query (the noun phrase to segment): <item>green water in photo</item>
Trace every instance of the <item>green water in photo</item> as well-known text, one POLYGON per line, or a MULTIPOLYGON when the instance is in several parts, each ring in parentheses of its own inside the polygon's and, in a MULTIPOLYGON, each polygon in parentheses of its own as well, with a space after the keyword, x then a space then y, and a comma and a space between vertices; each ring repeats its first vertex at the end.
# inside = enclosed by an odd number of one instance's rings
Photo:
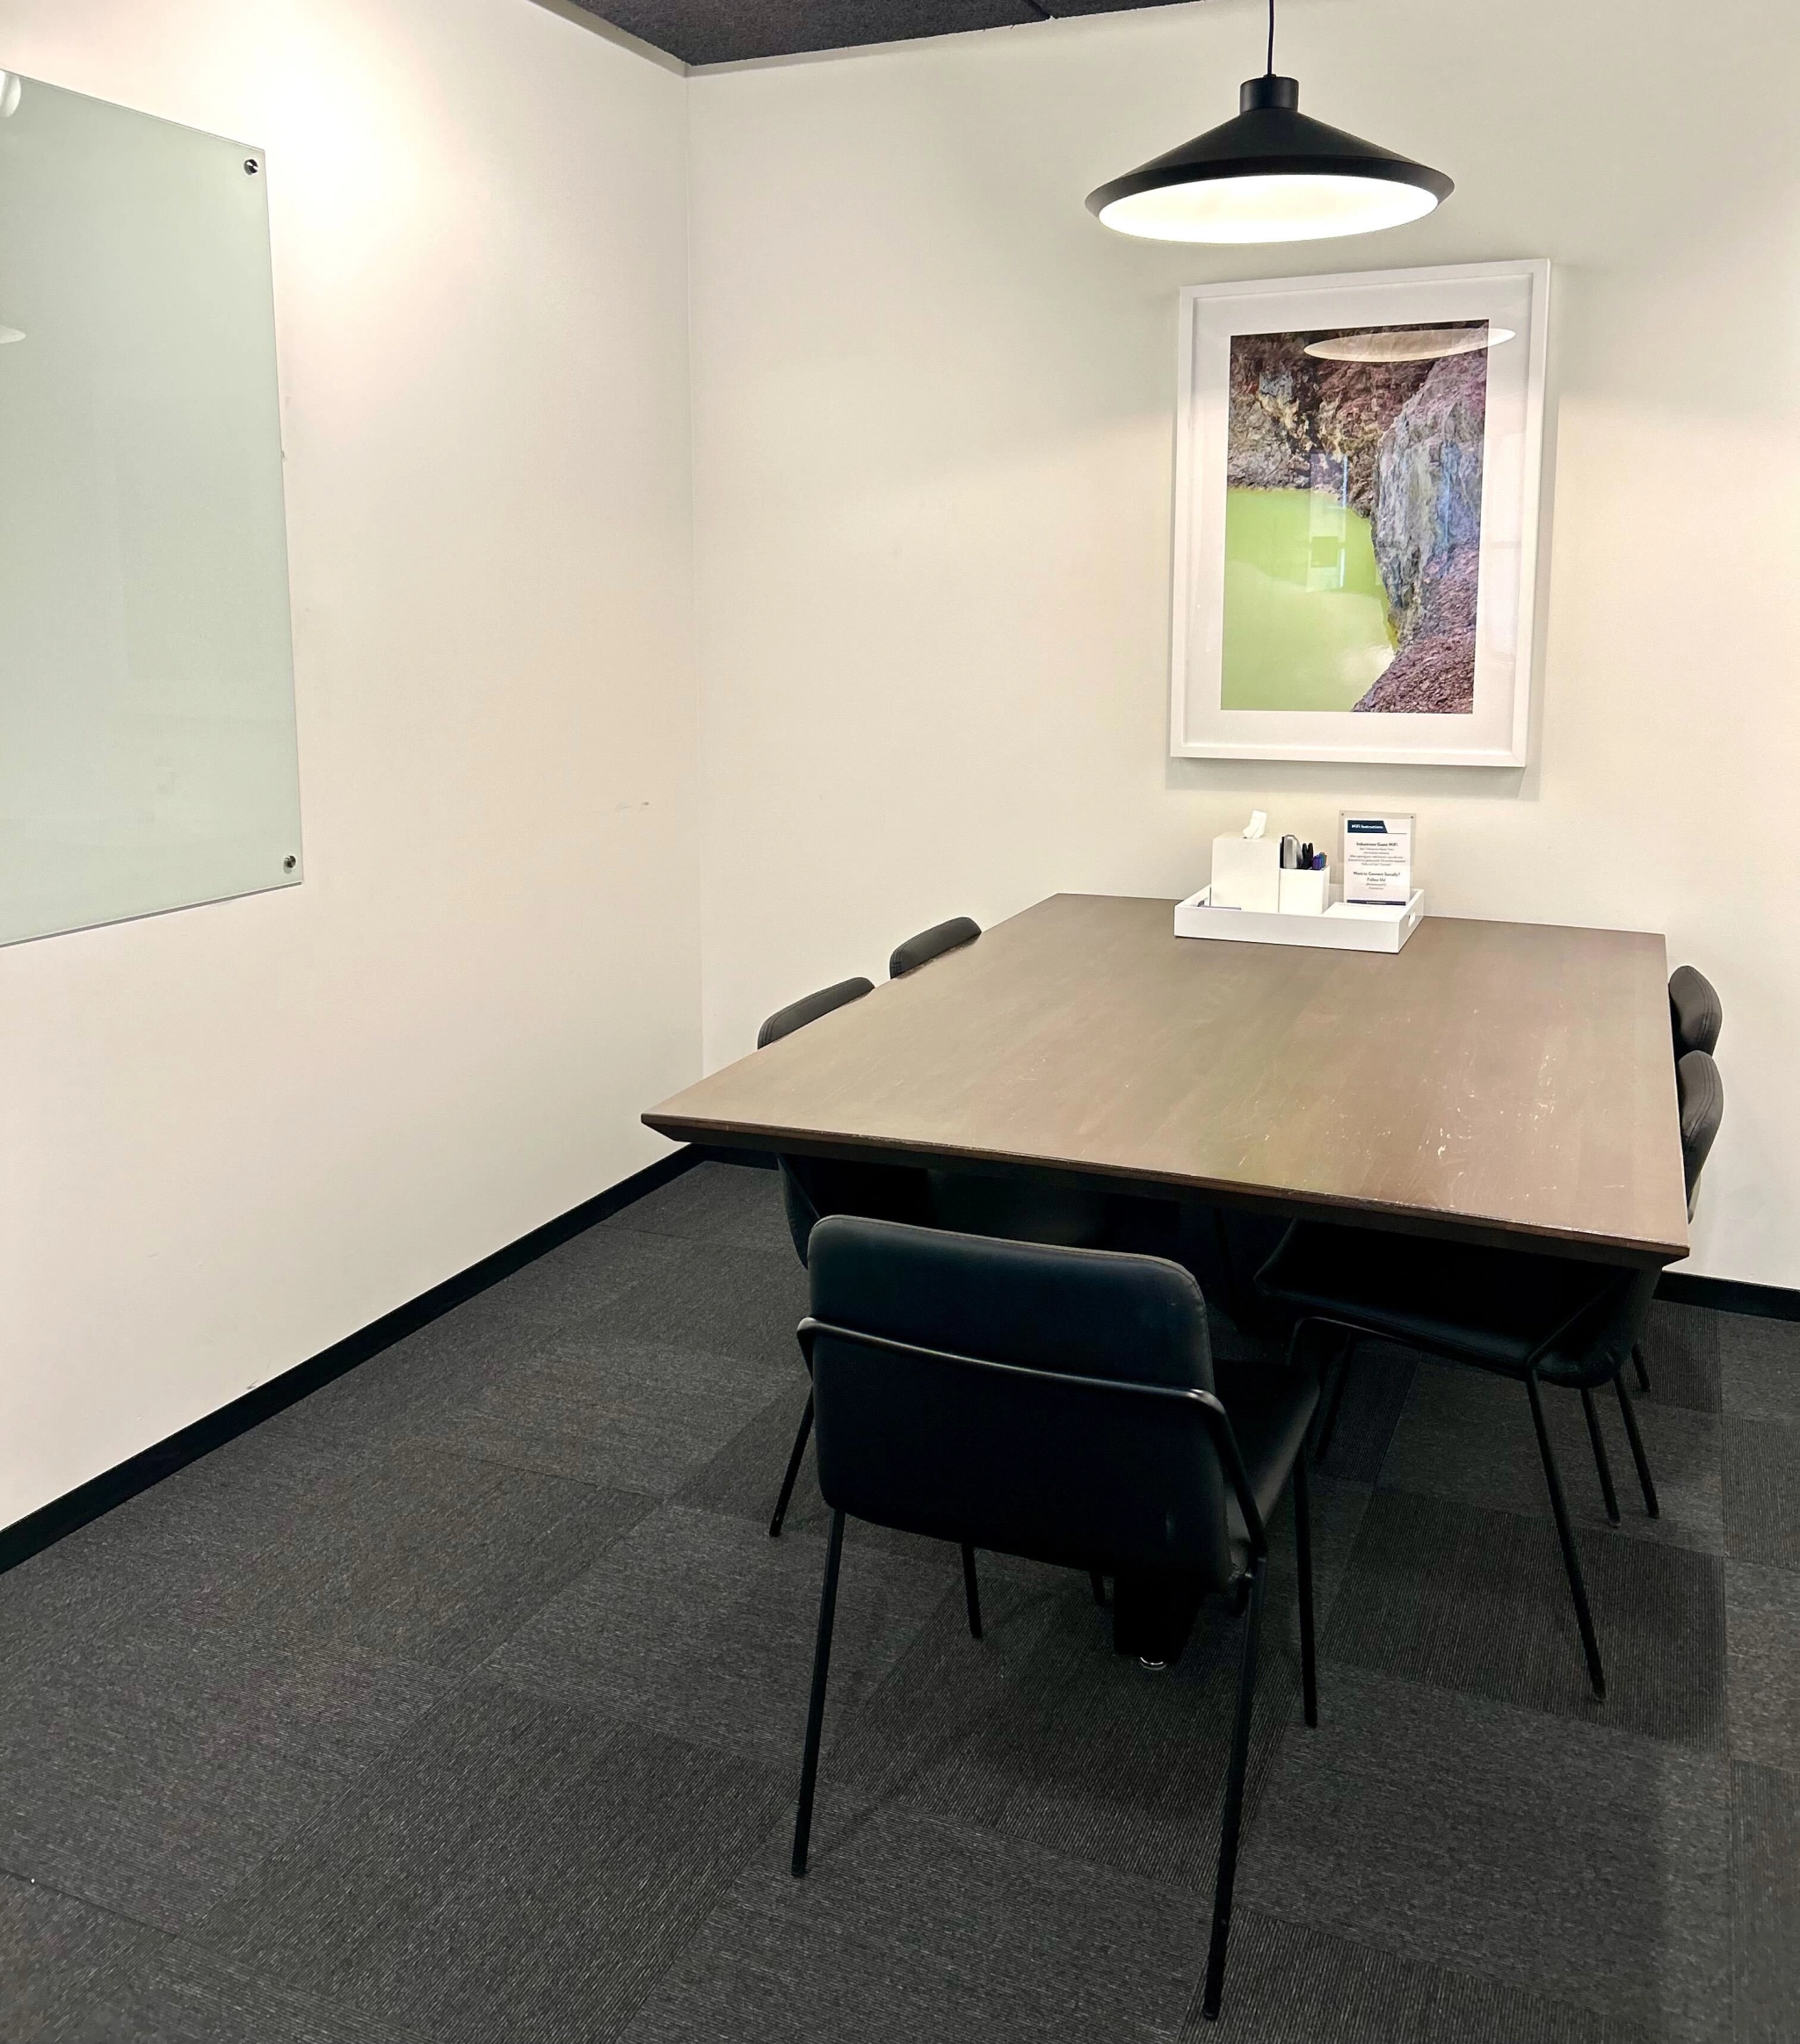
POLYGON ((1368 518, 1325 491, 1233 488, 1227 490, 1223 646, 1222 707, 1226 709, 1341 712, 1350 710, 1391 663, 1395 651, 1368 518))

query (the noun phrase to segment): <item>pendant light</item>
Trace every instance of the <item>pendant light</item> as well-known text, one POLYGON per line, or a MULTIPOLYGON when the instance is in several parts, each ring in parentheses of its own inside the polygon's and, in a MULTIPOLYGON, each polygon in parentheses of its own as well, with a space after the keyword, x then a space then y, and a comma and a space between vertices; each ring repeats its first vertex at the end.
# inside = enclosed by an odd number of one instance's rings
POLYGON ((1275 243, 1347 236, 1404 224, 1430 212, 1455 189, 1450 178, 1432 169, 1298 112, 1298 81, 1274 73, 1274 0, 1269 0, 1267 69, 1242 85, 1238 116, 1090 193, 1085 205, 1105 225, 1129 235, 1157 240, 1219 243, 1275 243))

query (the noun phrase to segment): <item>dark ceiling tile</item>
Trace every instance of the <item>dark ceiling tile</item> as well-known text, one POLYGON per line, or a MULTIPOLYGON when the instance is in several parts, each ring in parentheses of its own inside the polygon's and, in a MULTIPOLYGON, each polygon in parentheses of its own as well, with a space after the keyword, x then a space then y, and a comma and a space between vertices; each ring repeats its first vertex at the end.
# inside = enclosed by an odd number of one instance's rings
MULTIPOLYGON (((644 42, 695 65, 797 54, 1030 23, 1042 19, 1044 11, 1024 0, 579 0, 580 4, 644 42)), ((1047 0, 1051 11, 1058 11, 1059 0, 1047 0)))
POLYGON ((1049 11, 1055 17, 1081 16, 1115 11, 1139 11, 1150 7, 1179 4, 1179 0, 1047 0, 1049 11))

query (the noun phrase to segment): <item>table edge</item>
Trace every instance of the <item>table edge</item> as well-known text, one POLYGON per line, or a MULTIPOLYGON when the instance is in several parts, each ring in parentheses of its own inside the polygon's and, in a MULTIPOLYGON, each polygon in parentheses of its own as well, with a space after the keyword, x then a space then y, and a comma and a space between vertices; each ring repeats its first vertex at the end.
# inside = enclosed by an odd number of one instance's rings
POLYGON ((1499 1219, 1393 1203, 1361 1202, 1327 1194, 1263 1190, 1239 1183, 1092 1163, 1078 1165, 943 1144, 908 1144, 871 1138, 837 1137, 767 1124, 751 1127, 699 1116, 667 1113, 659 1107, 640 1116, 644 1125, 669 1140, 707 1147, 790 1154, 854 1162, 878 1155, 896 1163, 978 1165, 1003 1176, 1032 1178, 1074 1185, 1158 1188, 1222 1205, 1286 1215, 1327 1219, 1351 1225, 1516 1250, 1532 1247, 1574 1259, 1660 1268, 1689 1257, 1692 1246, 1586 1231, 1528 1227, 1499 1219))

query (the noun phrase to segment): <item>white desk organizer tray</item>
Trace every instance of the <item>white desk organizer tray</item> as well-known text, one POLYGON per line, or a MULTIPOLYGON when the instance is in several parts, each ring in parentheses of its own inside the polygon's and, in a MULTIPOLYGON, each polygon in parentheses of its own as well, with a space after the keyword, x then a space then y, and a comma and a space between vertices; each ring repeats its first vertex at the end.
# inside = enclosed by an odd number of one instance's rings
POLYGON ((1392 954, 1399 952, 1426 914, 1424 891, 1415 889, 1406 904, 1346 904, 1340 900, 1341 888, 1332 888, 1332 902, 1321 914, 1284 913, 1211 907, 1208 887, 1175 906, 1174 934, 1179 938, 1286 945, 1392 954))

